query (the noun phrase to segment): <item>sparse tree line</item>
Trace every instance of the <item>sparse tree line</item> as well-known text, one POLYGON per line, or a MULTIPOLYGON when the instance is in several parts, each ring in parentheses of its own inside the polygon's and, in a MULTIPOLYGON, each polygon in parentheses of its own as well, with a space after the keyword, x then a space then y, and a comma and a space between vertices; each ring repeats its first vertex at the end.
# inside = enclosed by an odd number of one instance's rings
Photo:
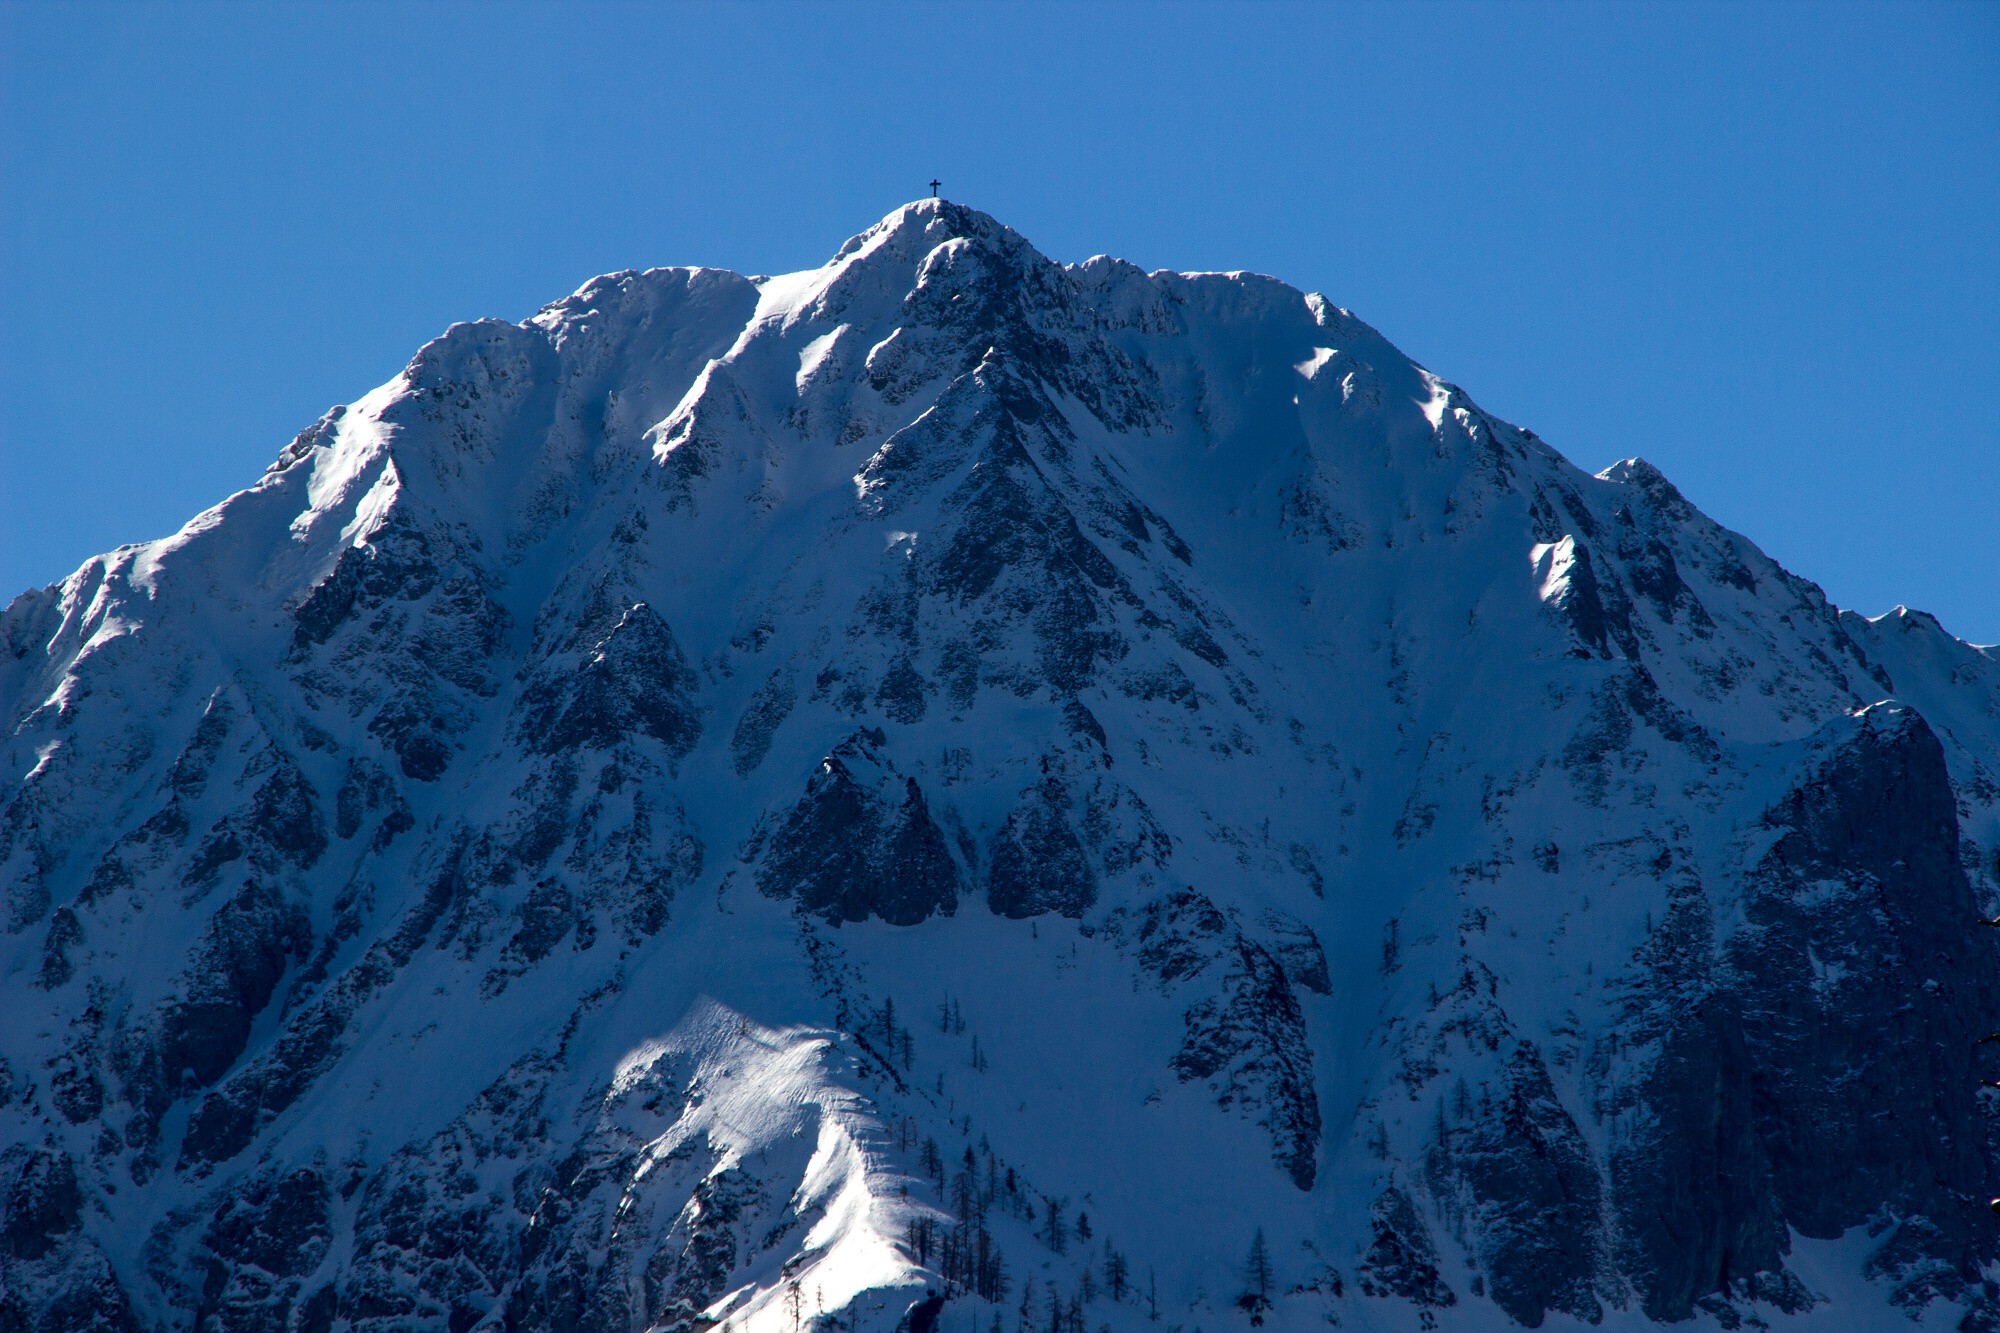
MULTIPOLYGON (((849 1028, 853 1035, 886 1065, 905 1074, 914 1073, 915 1042, 912 1029, 900 1021, 893 997, 885 997, 881 1006, 868 1014, 864 1021, 849 1028)), ((955 999, 947 999, 938 1006, 939 1031, 945 1036, 965 1036, 967 1024, 955 999)), ((977 1033, 971 1035, 969 1068, 984 1073, 990 1065, 977 1033)), ((843 995, 840 1023, 847 1027, 849 1012, 843 995)), ((936 1091, 942 1096, 944 1089, 944 1071, 939 1069, 936 1091)))
MULTIPOLYGON (((911 1220, 903 1240, 906 1254, 944 1279, 946 1296, 973 1295, 998 1307, 1014 1288, 1005 1256, 988 1223, 996 1216, 1009 1216, 1025 1224, 1051 1254, 1069 1255, 1073 1245, 1087 1252, 1075 1287, 1066 1297, 1055 1281, 1022 1280, 1014 1333, 1089 1333, 1085 1309, 1100 1299, 1141 1304, 1149 1321, 1160 1321, 1156 1275, 1149 1271, 1143 1292, 1136 1283, 1130 1259, 1107 1238, 1100 1240, 1087 1212, 1079 1209, 1071 1220, 1068 1198, 1037 1194, 984 1140, 967 1147, 958 1163, 949 1166, 935 1138, 926 1136, 919 1152, 919 1168, 944 1206, 945 1216, 925 1212, 911 1220)), ((1264 1232, 1256 1229, 1242 1272, 1242 1289, 1233 1302, 1258 1327, 1271 1307, 1275 1280, 1264 1232)), ((888 998, 856 1034, 880 1043, 892 1061, 913 1072, 915 1043, 910 1029, 899 1023, 893 999, 888 998)), ((965 1036, 968 1026, 956 998, 947 998, 936 1007, 937 1030, 944 1036, 965 1036)), ((917 1121, 903 1116, 894 1126, 896 1147, 905 1153, 916 1147, 917 1121)), ((975 1033, 971 1043, 970 1067, 983 1073, 988 1062, 975 1033)), ((988 1333, 1008 1333, 998 1308, 988 1333)))
MULTIPOLYGON (((1130 1259, 1107 1238, 1099 1239, 1087 1212, 1079 1210, 1071 1222, 1066 1199, 1034 1194, 985 1142, 967 1148, 955 1169, 949 1169, 935 1138, 925 1138, 919 1154, 920 1167, 948 1208, 949 1220, 928 1213, 911 1220, 904 1246, 913 1259, 943 1277, 947 1295, 971 1294, 998 1306, 1012 1289, 1006 1259, 988 1224, 992 1216, 1006 1215, 1028 1224, 1037 1240, 1053 1254, 1068 1254, 1074 1245, 1086 1253, 1075 1288, 1066 1296, 1054 1281, 1022 1281, 1014 1333, 1088 1333, 1085 1309, 1100 1299, 1140 1302, 1150 1321, 1159 1321, 1157 1279, 1150 1271, 1143 1292, 1136 1286, 1130 1259)), ((1242 1289, 1234 1303, 1258 1327, 1271 1307, 1276 1279, 1262 1228, 1255 1231, 1242 1272, 1242 1289)), ((998 1309, 990 1333, 1007 1333, 998 1309)))
POLYGON ((1074 1246, 1096 1251, 1086 1257, 1077 1289, 1066 1299, 1051 1285, 1045 1307, 1031 1278, 1020 1286, 1023 1309, 1043 1307, 1040 1313, 1021 1322, 1022 1333, 1086 1333, 1081 1310, 1101 1296, 1121 1302, 1135 1295, 1129 1259, 1107 1239, 1100 1242, 1087 1212, 1078 1211, 1072 1221, 1067 1199, 1035 1193, 984 1141, 966 1148, 959 1162, 949 1165, 934 1138, 926 1138, 919 1153, 919 1167, 944 1203, 949 1219, 924 1214, 911 1221, 905 1240, 906 1250, 917 1262, 936 1271, 947 1283, 949 1292, 971 1294, 996 1304, 1005 1300, 1013 1287, 1004 1255, 989 1225, 997 1215, 1023 1222, 1050 1253, 1069 1254, 1074 1246))

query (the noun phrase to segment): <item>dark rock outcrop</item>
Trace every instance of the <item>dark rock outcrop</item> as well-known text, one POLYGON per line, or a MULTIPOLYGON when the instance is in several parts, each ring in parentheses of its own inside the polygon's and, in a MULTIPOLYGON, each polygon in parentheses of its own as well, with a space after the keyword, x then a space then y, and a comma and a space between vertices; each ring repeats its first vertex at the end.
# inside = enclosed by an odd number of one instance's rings
POLYGON ((5 1213, 0 1222, 0 1244, 4 1244, 7 1255, 18 1260, 39 1260, 64 1238, 75 1233, 81 1225, 83 1199, 73 1158, 57 1149, 15 1147, 0 1156, 0 1186, 5 1188, 5 1213))
POLYGON ((1274 1160, 1300 1190, 1310 1190, 1317 1175, 1322 1124, 1304 1015, 1282 965, 1270 952, 1248 937, 1207 897, 1189 888, 1148 904, 1133 924, 1131 941, 1139 965, 1161 989, 1175 995, 1191 989, 1198 995, 1184 1012, 1185 1037, 1170 1063, 1182 1081, 1205 1080, 1215 1093, 1218 1106, 1257 1121, 1270 1135, 1274 1160))
POLYGON ((1371 1240, 1360 1266, 1358 1285, 1364 1295, 1381 1298, 1398 1298, 1423 1308, 1448 1308, 1457 1304, 1457 1296, 1442 1276, 1436 1245, 1407 1191, 1392 1185, 1377 1196, 1370 1207, 1371 1240))
POLYGON ((1523 1327, 1539 1327, 1550 1310, 1596 1324, 1604 1314, 1596 1288, 1608 1260, 1602 1229, 1602 1192, 1595 1157, 1556 1094, 1540 1054, 1531 1043, 1518 1042, 1503 1068, 1498 1087, 1456 1099, 1457 1120, 1446 1116, 1427 1165, 1433 1188, 1466 1212, 1490 1298, 1523 1327))
POLYGON ((957 910, 960 876, 944 836, 930 814, 923 792, 914 779, 901 777, 883 755, 884 737, 878 732, 862 732, 837 745, 808 780, 804 794, 771 838, 756 875, 760 890, 769 896, 794 899, 799 910, 835 924, 875 916, 893 925, 913 925, 937 913, 948 915, 957 910))
POLYGON ((669 627, 647 603, 635 602, 597 636, 586 637, 587 623, 568 652, 540 669, 523 692, 519 708, 521 735, 538 754, 557 755, 580 749, 606 749, 635 734, 652 738, 675 760, 684 757, 700 737, 700 716, 690 701, 697 682, 669 627))
POLYGON ((1028 790, 995 837, 990 849, 986 884, 988 905, 994 913, 1018 920, 1051 912, 1067 917, 1078 918, 1097 900, 1097 873, 1071 821, 1070 791, 1060 779, 1050 775, 1028 790))
MULTIPOLYGON (((230 1193, 217 1206, 202 1237, 202 1283, 196 1325, 223 1333, 278 1333, 291 1327, 304 1292, 304 1280, 318 1269, 332 1242, 331 1191, 323 1173, 311 1167, 286 1173, 259 1175, 230 1193)), ((296 1316, 301 1324, 312 1316, 309 1308, 296 1316)))
POLYGON ((1887 1212, 1924 1234, 1932 1262, 1919 1288, 1963 1296, 1995 1239, 1995 1222, 1972 1202, 2000 1188, 1977 1131, 1938 1132, 1938 1125, 1977 1126, 1975 1032, 1967 1017, 2000 988, 1991 952, 1967 945, 1964 925, 1978 910, 1958 854, 1957 814, 1941 747, 1922 719, 1910 710, 1878 707, 1823 733, 1801 779, 1762 821, 1773 840, 1745 878, 1741 924, 1718 939, 1714 911, 1699 884, 1681 883, 1640 955, 1625 1033, 1640 1062, 1611 1109, 1641 1109, 1639 1132, 1614 1149, 1608 1171, 1619 1222, 1621 1263, 1640 1289, 1647 1314, 1668 1321, 1740 1296, 1800 1309, 1813 1299, 1784 1268, 1788 1230, 1829 1239, 1887 1212))

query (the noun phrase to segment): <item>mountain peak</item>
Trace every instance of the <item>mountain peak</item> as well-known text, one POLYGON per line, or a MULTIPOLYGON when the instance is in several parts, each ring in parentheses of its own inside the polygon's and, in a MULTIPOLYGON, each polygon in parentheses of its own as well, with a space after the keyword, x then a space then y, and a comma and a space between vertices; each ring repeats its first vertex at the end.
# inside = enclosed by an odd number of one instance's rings
POLYGON ((1064 267, 978 209, 931 198, 897 208, 816 269, 770 278, 674 267, 604 276, 525 322, 454 325, 392 381, 300 434, 263 478, 168 540, 120 553, 0 615, 0 1326, 83 1333, 177 1326, 360 1333, 735 1328, 741 1333, 982 1327, 1023 1295, 1065 1328, 1213 1324, 1229 1303, 1277 1333, 1463 1323, 1820 1321, 1993 1324, 2000 1231, 1963 1201, 2000 1192, 1976 1089, 1974 1009, 2000 994, 2000 950, 1968 937, 2000 828, 2000 667, 1917 616, 1845 617, 1634 459, 1589 477, 1326 302, 1257 275, 1146 273, 1111 259, 1064 267))
POLYGON ((922 198, 902 205, 888 213, 876 224, 848 240, 835 255, 836 261, 861 248, 876 244, 889 237, 905 238, 914 237, 933 246, 955 239, 990 240, 1007 237, 1026 245, 1018 234, 982 210, 943 198, 922 198))
POLYGON ((878 223, 846 241, 829 261, 817 268, 763 279, 759 322, 775 319, 788 325, 802 317, 844 319, 849 308, 857 304, 876 308, 899 302, 921 285, 926 274, 963 270, 966 262, 1016 272, 1053 265, 1024 238, 982 211, 941 199, 920 199, 893 210, 878 223))

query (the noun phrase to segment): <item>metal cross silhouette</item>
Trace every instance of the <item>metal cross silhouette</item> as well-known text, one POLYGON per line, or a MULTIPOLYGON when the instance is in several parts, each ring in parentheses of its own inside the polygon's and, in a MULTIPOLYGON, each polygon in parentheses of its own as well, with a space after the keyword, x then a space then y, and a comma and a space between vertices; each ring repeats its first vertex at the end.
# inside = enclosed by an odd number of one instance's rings
POLYGON ((941 182, 934 178, 929 184, 933 194, 933 198, 937 198, 941 182))

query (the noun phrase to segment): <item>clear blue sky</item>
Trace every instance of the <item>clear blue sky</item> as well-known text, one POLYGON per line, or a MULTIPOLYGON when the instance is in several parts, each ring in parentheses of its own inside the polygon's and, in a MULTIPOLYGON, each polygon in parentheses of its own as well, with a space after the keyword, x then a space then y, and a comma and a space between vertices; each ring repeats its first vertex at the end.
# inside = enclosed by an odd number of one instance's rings
POLYGON ((692 262, 766 273, 810 266, 938 175, 950 196, 992 211, 1060 260, 1108 251, 1150 267, 1263 269, 1353 308, 1428 366, 1594 470, 1633 453, 1659 464, 1694 501, 1857 610, 1918 605, 1974 641, 2000 640, 2000 4, 1391 4, 456 5, 0 3, 0 594, 60 577, 96 550, 161 535, 254 477, 298 428, 387 378, 448 322, 490 314, 518 320, 602 270, 692 262))

